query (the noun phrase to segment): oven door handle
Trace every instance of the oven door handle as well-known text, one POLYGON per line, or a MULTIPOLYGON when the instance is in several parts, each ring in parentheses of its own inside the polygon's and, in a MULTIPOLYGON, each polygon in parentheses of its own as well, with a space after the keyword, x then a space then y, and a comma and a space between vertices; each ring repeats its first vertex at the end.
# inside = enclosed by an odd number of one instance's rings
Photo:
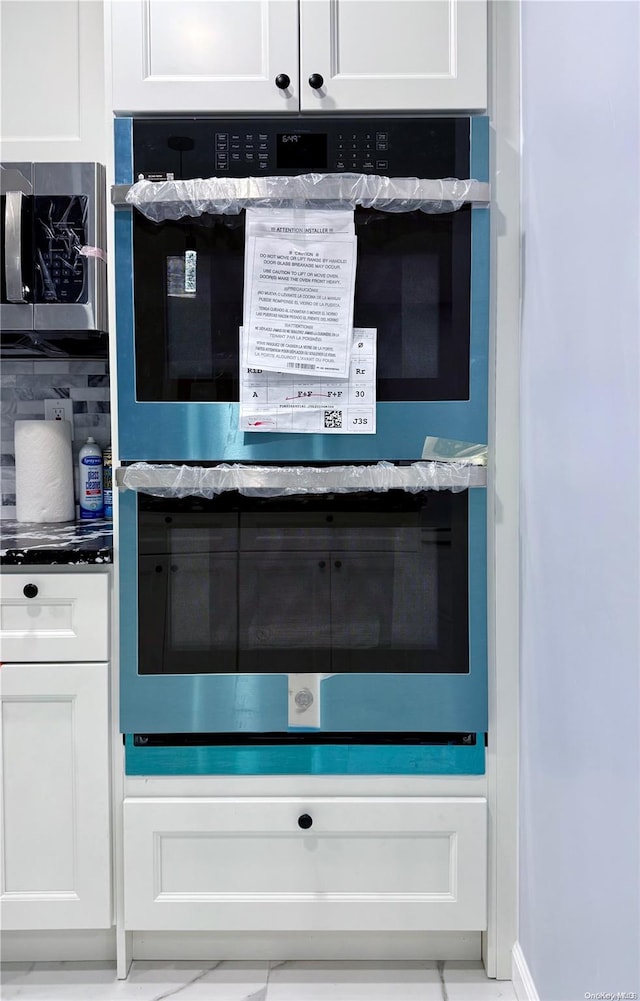
POLYGON ((30 290, 23 284, 22 263, 22 235, 23 193, 19 191, 8 191, 5 196, 5 274, 6 300, 11 303, 27 303, 26 295, 30 290))
MULTIPOLYGON (((474 462, 443 458, 442 461, 418 461, 403 465, 381 462, 370 465, 331 465, 327 467, 301 466, 292 467, 276 465, 268 467, 250 464, 236 463, 207 467, 188 464, 181 465, 138 462, 115 468, 115 480, 118 488, 168 497, 202 496, 208 497, 226 490, 269 490, 283 493, 296 492, 322 493, 353 490, 386 490, 465 489, 471 487, 487 487, 487 467, 474 462)), ((487 446, 476 446, 485 451, 487 446)))

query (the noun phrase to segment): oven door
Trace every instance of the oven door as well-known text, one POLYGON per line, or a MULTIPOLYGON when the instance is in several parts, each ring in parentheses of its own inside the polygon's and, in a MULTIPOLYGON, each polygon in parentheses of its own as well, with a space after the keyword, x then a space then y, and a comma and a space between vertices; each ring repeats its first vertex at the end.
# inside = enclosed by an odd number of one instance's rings
MULTIPOLYGON (((329 436, 252 435, 238 430, 239 365, 238 334, 243 319, 244 215, 204 216, 154 223, 130 208, 116 212, 118 374, 121 459, 129 460, 304 460, 308 457, 334 459, 419 458, 425 434, 471 441, 486 441, 489 247, 488 210, 467 205, 457 211, 435 214, 355 209, 355 224, 358 246, 353 325, 377 330, 377 435, 329 436)), ((471 121, 471 176, 486 177, 487 123, 485 118, 471 121)), ((126 123, 121 119, 116 137, 122 169, 118 183, 131 182, 130 141, 126 123)))
POLYGON ((255 498, 228 491, 210 501, 162 499, 126 491, 120 496, 121 542, 121 728, 124 733, 143 735, 147 743, 154 735, 224 735, 236 742, 262 735, 329 737, 334 736, 426 734, 474 735, 487 729, 485 489, 474 488, 463 491, 399 491, 255 498))

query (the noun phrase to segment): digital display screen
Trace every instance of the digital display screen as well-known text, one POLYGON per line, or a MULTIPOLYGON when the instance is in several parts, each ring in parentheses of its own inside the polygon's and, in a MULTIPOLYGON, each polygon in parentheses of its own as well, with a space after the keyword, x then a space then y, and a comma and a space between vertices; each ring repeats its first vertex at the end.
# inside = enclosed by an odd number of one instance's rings
POLYGON ((277 135, 277 168, 287 169, 320 170, 327 168, 327 135, 323 133, 301 133, 290 132, 277 135))

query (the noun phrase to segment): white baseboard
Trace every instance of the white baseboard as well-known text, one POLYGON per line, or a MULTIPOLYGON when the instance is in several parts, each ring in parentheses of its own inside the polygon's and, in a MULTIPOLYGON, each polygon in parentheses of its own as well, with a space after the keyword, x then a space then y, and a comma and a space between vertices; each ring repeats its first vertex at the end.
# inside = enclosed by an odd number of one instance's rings
MULTIPOLYGON (((331 960, 479 960, 481 956, 481 932, 369 933, 323 933, 311 934, 303 932, 257 933, 135 932, 133 936, 133 958, 144 960, 215 960, 219 959, 274 960, 306 959, 331 960)), ((0 958, 5 962, 116 961, 116 942, 115 929, 90 931, 4 931, 0 938, 0 958)), ((518 995, 521 1001, 539 1001, 534 993, 518 995)))
POLYGON ((116 956, 115 928, 104 930, 84 930, 70 931, 62 930, 40 931, 3 931, 0 940, 0 955, 3 962, 46 962, 69 961, 89 961, 98 962, 115 960, 116 956))
POLYGON ((519 1001, 540 1001, 538 993, 533 979, 519 942, 516 942, 512 951, 512 979, 516 995, 519 1001))
POLYGON ((133 958, 143 960, 292 960, 296 959, 311 960, 388 960, 475 960, 481 958, 481 945, 480 932, 369 933, 246 932, 242 933, 167 932, 133 932, 133 958))

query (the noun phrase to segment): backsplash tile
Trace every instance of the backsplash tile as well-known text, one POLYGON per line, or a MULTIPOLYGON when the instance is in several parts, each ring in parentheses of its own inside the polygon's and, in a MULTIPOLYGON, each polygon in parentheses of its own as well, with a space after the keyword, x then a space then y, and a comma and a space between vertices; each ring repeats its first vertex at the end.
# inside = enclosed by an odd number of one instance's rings
POLYGON ((75 484, 77 497, 77 474, 78 452, 90 434, 103 449, 111 442, 108 363, 103 360, 68 360, 3 361, 1 378, 2 396, 0 424, 0 518, 15 518, 15 471, 14 428, 15 420, 44 419, 44 400, 59 397, 73 399, 74 427, 73 454, 75 484))

